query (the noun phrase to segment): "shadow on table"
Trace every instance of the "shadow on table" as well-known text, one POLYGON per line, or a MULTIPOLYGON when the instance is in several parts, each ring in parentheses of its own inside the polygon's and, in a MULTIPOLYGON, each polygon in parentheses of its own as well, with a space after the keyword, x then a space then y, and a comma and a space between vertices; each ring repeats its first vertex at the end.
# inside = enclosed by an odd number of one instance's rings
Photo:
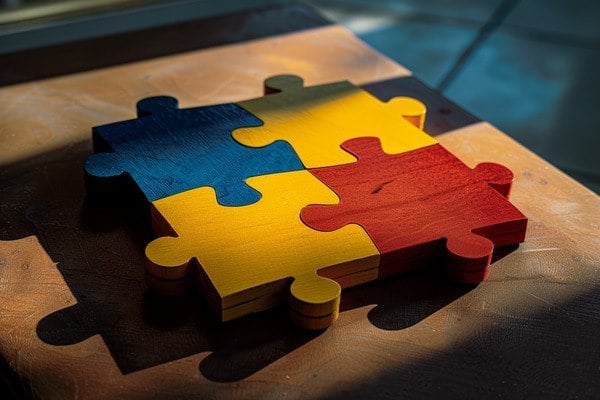
MULTIPOLYGON (((212 352, 199 364, 200 371, 205 377, 214 381, 227 382, 242 379, 263 368, 323 333, 300 330, 290 323, 285 309, 261 313, 222 324, 215 319, 196 292, 177 297, 162 296, 147 290, 143 281, 143 248, 148 239, 144 217, 127 208, 111 208, 110 213, 103 209, 85 206, 87 223, 61 234, 66 241, 76 240, 72 249, 84 249, 82 254, 67 254, 64 246, 53 249, 72 260, 61 260, 59 268, 79 303, 49 315, 38 323, 37 333, 42 340, 52 345, 67 345, 77 343, 95 334, 101 335, 122 373, 133 372, 202 352, 212 352), (112 255, 111 260, 104 259, 107 251, 112 255), (72 239, 73 231, 80 239, 72 239), (84 256, 86 261, 78 260, 79 255, 84 256), (89 225, 90 220, 95 221, 93 226, 89 225)), ((372 323, 384 329, 402 329, 417 323, 469 291, 470 287, 452 285, 442 276, 434 271, 421 271, 345 291, 341 311, 372 304, 379 304, 368 314, 372 323)), ((29 214, 31 219, 46 227, 44 244, 52 252, 55 241, 62 243, 60 230, 68 226, 49 223, 60 217, 47 208, 29 214)))
POLYGON ((533 398, 537 399, 598 398, 600 394, 600 380, 597 375, 600 362, 600 341, 597 334, 600 329, 600 286, 591 282, 572 282, 568 285, 550 280, 531 279, 527 284, 537 297, 527 297, 528 301, 521 304, 519 309, 510 311, 498 304, 489 303, 491 308, 482 313, 465 314, 465 320, 452 322, 455 327, 466 326, 475 334, 467 335, 468 340, 458 341, 445 351, 424 352, 422 358, 416 358, 411 362, 389 363, 388 367, 375 374, 367 374, 352 384, 335 387, 326 399, 360 399, 369 398, 390 399, 407 398, 430 399, 499 398, 533 398), (558 286, 554 289, 567 294, 574 287, 584 290, 574 296, 569 296, 558 302, 545 300, 544 287, 558 286), (525 313, 527 306, 533 303, 538 307, 525 313))
MULTIPOLYGON (((254 315, 224 324, 217 323, 196 293, 174 298, 162 297, 147 291, 144 281, 144 247, 151 239, 147 212, 127 205, 135 194, 123 192, 120 197, 124 202, 109 206, 91 204, 85 200, 82 166, 85 158, 92 152, 90 142, 84 142, 9 166, 0 173, 3 212, 0 218, 0 238, 15 239, 35 234, 52 260, 58 262, 58 268, 77 301, 76 305, 58 311, 40 320, 37 329, 38 336, 48 344, 67 345, 82 341, 93 335, 100 334, 121 371, 126 374, 202 352, 212 352, 201 362, 200 370, 203 375, 214 381, 235 381, 250 375, 313 339, 321 333, 298 330, 289 323, 284 309, 254 315)), ((433 272, 419 272, 345 291, 341 311, 372 304, 379 304, 369 314, 370 322, 383 329, 402 329, 417 323, 467 292, 469 287, 454 286, 433 272)), ((430 134, 437 134, 476 122, 474 118, 413 78, 407 77, 369 84, 364 88, 385 101, 394 96, 420 93, 428 108, 428 127, 430 134)))
MULTIPOLYGON (((202 352, 213 352, 200 363, 200 372, 213 381, 235 381, 250 375, 313 339, 321 333, 299 330, 291 325, 284 309, 254 315, 224 324, 218 323, 195 292, 181 297, 162 297, 147 290, 144 281, 144 246, 151 239, 145 214, 124 206, 116 206, 106 209, 86 203, 80 166, 89 152, 88 144, 81 144, 68 150, 46 155, 42 158, 7 169, 3 176, 2 196, 7 212, 2 214, 2 239, 13 239, 35 234, 51 258, 55 261, 69 288, 77 300, 77 304, 57 311, 38 322, 37 335, 47 343, 60 346, 78 343, 95 334, 100 334, 121 371, 126 374, 202 352)), ((346 291, 342 310, 373 304, 381 304, 369 313, 370 321, 385 329, 401 329, 416 323, 468 291, 468 287, 452 286, 434 272, 414 273, 346 291)))
MULTIPOLYGON (((471 291, 476 285, 461 285, 453 283, 439 270, 427 269, 428 270, 415 271, 383 280, 374 282, 344 291, 340 308, 343 311, 368 305, 377 304, 368 314, 369 321, 376 327, 387 330, 400 330, 410 327, 471 291)), ((518 248, 518 244, 497 250, 494 254, 492 262, 496 262, 518 248)))

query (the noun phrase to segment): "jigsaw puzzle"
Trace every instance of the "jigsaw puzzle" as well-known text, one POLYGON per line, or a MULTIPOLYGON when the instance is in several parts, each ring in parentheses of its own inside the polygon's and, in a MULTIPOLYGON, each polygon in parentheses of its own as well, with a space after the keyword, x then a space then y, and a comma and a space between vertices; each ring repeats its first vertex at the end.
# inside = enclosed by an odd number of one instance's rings
MULTIPOLYGON (((338 198, 331 190, 309 172, 305 170, 253 177, 246 181, 263 195, 260 201, 247 206, 225 207, 217 204, 213 188, 203 187, 153 202, 154 230, 160 234, 176 233, 176 237, 165 236, 152 241, 146 249, 150 274, 165 279, 180 279, 193 272, 191 260, 197 260, 199 277, 213 284, 206 288, 214 309, 221 310, 221 319, 229 320, 253 311, 269 308, 281 304, 281 293, 290 287, 292 310, 311 320, 325 320, 330 323, 337 317, 341 286, 334 281, 317 275, 317 271, 331 266, 349 272, 375 269, 379 264, 379 252, 361 226, 349 225, 331 232, 321 232, 305 226, 300 219, 300 210, 307 204, 316 203, 337 204, 338 198)), ((313 321, 302 325, 313 327, 318 323, 313 321)))
POLYGON ((257 202, 261 195, 243 183, 245 179, 251 176, 303 169, 303 165, 289 144, 281 141, 260 149, 251 149, 234 141, 231 136, 232 129, 244 126, 260 126, 263 122, 235 104, 224 104, 185 109, 179 109, 177 100, 171 97, 162 96, 143 99, 137 105, 138 118, 96 127, 92 130, 95 154, 86 160, 84 167, 86 174, 88 192, 103 192, 116 181, 131 177, 149 202, 202 186, 214 186, 220 204, 233 206, 257 202))
POLYGON ((507 199, 513 176, 507 168, 486 162, 471 170, 422 130, 426 110, 423 104, 412 98, 394 98, 385 104, 347 81, 305 88, 302 79, 291 74, 265 80, 265 97, 229 104, 178 110, 175 98, 157 97, 139 101, 137 119, 94 128, 94 153, 85 164, 90 194, 102 193, 105 185, 129 175, 151 204, 152 228, 159 237, 147 245, 146 283, 157 291, 173 295, 198 286, 214 312, 224 321, 289 303, 291 320, 305 329, 324 329, 338 317, 341 289, 429 265, 442 266, 451 278, 461 283, 478 283, 487 276, 493 248, 523 242, 527 220, 507 199))
POLYGON ((528 219, 506 199, 513 179, 513 173, 501 165, 489 163, 479 164, 473 171, 439 144, 397 155, 385 154, 377 138, 357 138, 343 143, 342 148, 359 158, 357 163, 311 170, 310 172, 335 191, 341 200, 339 205, 311 205, 302 210, 301 219, 309 226, 324 231, 332 231, 350 223, 356 223, 364 228, 377 247, 382 256, 380 276, 388 276, 424 265, 424 256, 439 261, 441 255, 446 256, 445 266, 449 275, 461 283, 478 283, 487 275, 494 247, 523 242, 528 219))
POLYGON ((280 139, 290 143, 299 156, 306 169, 351 163, 357 160, 352 155, 342 150, 339 146, 346 140, 357 137, 379 137, 387 154, 395 154, 405 152, 437 143, 435 139, 422 131, 426 110, 422 103, 412 98, 396 97, 385 104, 363 90, 346 81, 304 88, 302 79, 293 75, 282 75, 266 79, 265 84, 265 92, 270 94, 260 98, 241 102, 237 104, 262 120, 265 124, 257 128, 238 128, 233 133, 233 137, 240 143, 253 147, 260 147, 268 145, 280 139))

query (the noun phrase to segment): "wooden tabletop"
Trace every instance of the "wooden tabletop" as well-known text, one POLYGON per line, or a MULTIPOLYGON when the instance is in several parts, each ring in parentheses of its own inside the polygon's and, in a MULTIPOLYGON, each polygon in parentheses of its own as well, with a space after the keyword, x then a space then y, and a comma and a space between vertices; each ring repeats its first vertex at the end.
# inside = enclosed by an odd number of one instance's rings
POLYGON ((600 386, 600 198, 487 123, 478 120, 411 77, 409 71, 371 49, 342 27, 326 24, 228 44, 0 87, 0 270, 0 353, 10 368, 13 395, 46 398, 368 398, 599 398, 600 386), (305 332, 293 327, 282 310, 258 314, 220 325, 194 293, 182 298, 162 298, 148 291, 144 283, 144 246, 151 238, 143 217, 126 208, 99 208, 84 201, 82 162, 91 152, 91 127, 134 117, 136 100, 164 93, 178 98, 182 107, 237 101, 262 95, 262 79, 282 72, 304 76, 307 86, 347 79, 385 100, 398 94, 418 97, 429 106, 426 130, 471 167, 482 161, 498 162, 511 168, 516 177, 510 200, 530 218, 525 244, 497 252, 490 277, 476 287, 452 285, 434 270, 414 273, 344 291, 339 320, 325 332, 305 332))

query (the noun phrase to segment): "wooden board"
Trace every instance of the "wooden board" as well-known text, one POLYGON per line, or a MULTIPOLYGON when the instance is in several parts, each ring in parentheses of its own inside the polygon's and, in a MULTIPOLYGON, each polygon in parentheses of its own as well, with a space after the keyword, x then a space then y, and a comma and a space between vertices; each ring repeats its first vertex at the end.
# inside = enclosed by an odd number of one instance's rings
MULTIPOLYGON (((322 334, 299 332, 275 312, 218 326, 193 295, 176 301, 157 297, 147 291, 143 272, 145 243, 150 239, 134 214, 125 209, 118 216, 85 204, 81 166, 92 150, 89 127, 134 117, 133 106, 139 98, 164 94, 177 95, 183 108, 261 96, 255 83, 268 76, 294 72, 305 77, 307 85, 336 81, 342 76, 357 84, 406 77, 409 72, 372 51, 342 28, 328 27, 20 85, 0 88, 0 164, 0 220, 0 352, 19 379, 17 391, 34 393, 40 398, 258 398, 327 398, 488 397, 491 389, 497 397, 594 398, 600 390, 597 374, 600 291, 598 226, 600 202, 597 196, 486 123, 455 124, 456 109, 443 122, 454 130, 435 137, 442 145, 471 167, 483 161, 499 162, 516 173, 510 200, 530 218, 527 241, 515 251, 498 256, 487 280, 474 289, 451 285, 435 274, 415 273, 349 290, 341 304, 339 320, 322 334)), ((430 106, 428 115, 434 127, 437 108, 430 106)))

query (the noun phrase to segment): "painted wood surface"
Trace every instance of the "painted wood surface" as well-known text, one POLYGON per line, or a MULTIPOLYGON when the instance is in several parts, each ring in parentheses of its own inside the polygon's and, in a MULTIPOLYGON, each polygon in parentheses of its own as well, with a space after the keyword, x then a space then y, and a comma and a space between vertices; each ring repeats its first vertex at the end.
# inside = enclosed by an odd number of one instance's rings
POLYGON ((95 151, 108 151, 91 156, 86 162, 88 190, 96 194, 94 185, 107 184, 101 178, 120 179, 127 173, 152 202, 154 233, 174 236, 158 238, 148 248, 147 282, 150 287, 162 294, 181 294, 196 285, 223 321, 282 305, 289 289, 293 320, 304 327, 325 328, 338 317, 341 282, 347 287, 429 265, 443 253, 439 240, 446 240, 445 266, 452 278, 463 283, 479 283, 488 273, 494 245, 519 244, 524 238, 527 219, 506 222, 505 197, 487 202, 491 184, 506 197, 512 181, 512 173, 503 167, 483 163, 474 173, 422 131, 426 111, 423 104, 411 98, 394 98, 383 107, 395 106, 397 114, 381 113, 382 103, 346 81, 304 88, 302 79, 293 75, 280 75, 265 80, 265 98, 241 102, 267 120, 266 128, 251 112, 232 103, 180 110, 172 97, 147 98, 138 103, 138 118, 94 128, 95 151), (336 191, 343 201, 339 209, 367 229, 368 236, 355 227, 343 227, 353 221, 343 220, 324 228, 322 215, 309 214, 328 208, 308 207, 305 216, 308 227, 328 231, 325 236, 304 226, 298 217, 301 207, 319 203, 318 198, 338 199, 334 193, 306 180, 311 174, 273 174, 302 167, 293 150, 301 153, 305 163, 327 163, 325 179, 316 171, 312 174, 336 191), (260 142, 273 125, 286 134, 287 142, 268 143, 267 147, 255 148, 236 143, 229 134, 237 125, 246 138, 260 142), (478 201, 483 206, 471 208, 475 213, 459 213, 461 206, 478 201), (341 165, 336 154, 343 153, 360 161, 341 165), (360 235, 361 241, 347 240, 345 253, 342 258, 342 237, 360 235), (391 149, 406 151, 389 157, 381 147, 384 142, 391 149), (485 229, 494 224, 494 233, 481 236, 471 232, 485 229), (253 189, 250 182, 258 180, 268 192, 253 189), (378 134, 382 131, 383 142, 376 136, 358 139, 362 134, 378 134), (370 261, 384 254, 383 265, 370 261), (260 207, 239 208, 260 201, 260 207), (509 235, 492 243, 489 239, 509 235), (340 145, 342 138, 354 138, 340 145), (360 107, 365 113, 353 114, 360 107))
POLYGON ((239 144, 231 138, 231 130, 244 126, 259 126, 263 123, 250 113, 234 104, 225 104, 179 110, 177 100, 171 97, 163 96, 143 99, 137 103, 138 118, 96 127, 93 131, 95 154, 86 159, 85 168, 89 192, 97 197, 104 192, 110 192, 111 186, 121 188, 129 183, 138 187, 149 202, 202 186, 214 186, 220 205, 243 205, 258 201, 260 194, 247 186, 243 181, 251 176, 302 169, 302 164, 288 143, 277 142, 260 149, 250 148, 239 144), (134 182, 121 182, 130 179, 134 182))
POLYGON ((379 253, 369 237, 359 225, 349 225, 333 232, 319 232, 304 225, 299 216, 303 206, 314 203, 337 204, 338 198, 332 191, 306 170, 248 178, 248 184, 262 194, 261 201, 247 206, 223 207, 216 203, 213 188, 199 188, 153 202, 153 225, 156 232, 163 235, 176 234, 177 237, 164 236, 153 241, 145 249, 149 260, 148 273, 164 279, 180 279, 193 272, 191 260, 197 260, 202 274, 201 279, 209 279, 202 287, 212 286, 214 293, 213 307, 223 320, 230 320, 246 313, 259 311, 279 305, 263 301, 264 297, 290 290, 290 307, 301 314, 311 317, 328 317, 331 322, 337 318, 341 287, 335 281, 316 275, 320 269, 343 265, 351 271, 372 269, 378 265, 379 253))
POLYGON ((372 136, 381 138, 385 151, 392 154, 408 151, 436 143, 436 140, 421 130, 425 117, 425 106, 417 100, 403 97, 392 99, 387 103, 383 103, 363 90, 346 81, 323 85, 305 87, 300 77, 293 75, 283 75, 270 78, 265 82, 267 96, 237 103, 262 120, 265 124, 256 128, 240 128, 233 131, 233 137, 242 144, 253 147, 262 147, 279 140, 284 140, 292 145, 306 168, 312 168, 344 164, 356 161, 354 157, 340 148, 340 144, 349 139, 357 137, 372 136))
POLYGON ((526 217, 506 199, 513 179, 512 171, 498 164, 482 163, 472 170, 439 144, 396 155, 384 154, 378 138, 358 138, 343 143, 342 147, 358 158, 358 162, 341 166, 309 170, 340 196, 340 205, 312 205, 302 210, 301 218, 308 226, 325 231, 332 231, 350 223, 360 224, 370 236, 382 255, 381 276, 422 267, 428 262, 437 262, 452 272, 452 277, 464 283, 478 283, 488 272, 494 247, 520 243, 524 240, 527 223, 526 217))
MULTIPOLYGON (((273 175, 275 173, 303 168, 294 149, 331 166, 339 162, 336 153, 352 157, 338 146, 341 139, 362 135, 367 124, 351 127, 345 118, 364 121, 364 118, 384 118, 371 121, 376 135, 379 128, 383 130, 383 138, 393 152, 434 143, 435 140, 420 130, 424 123, 426 108, 416 99, 396 98, 384 105, 362 90, 346 81, 304 88, 302 79, 293 75, 282 75, 267 79, 264 84, 267 101, 253 100, 239 104, 259 105, 261 116, 278 122, 277 128, 295 135, 283 137, 291 142, 276 141, 260 148, 248 147, 231 139, 231 130, 262 126, 262 121, 245 109, 233 103, 179 110, 176 99, 165 96, 142 99, 137 106, 138 118, 94 128, 94 154, 85 161, 87 191, 91 198, 106 198, 104 191, 112 182, 113 196, 121 201, 127 198, 126 184, 136 187, 152 202, 153 229, 158 235, 171 235, 177 238, 160 238, 147 248, 149 260, 146 281, 151 288, 163 294, 182 294, 196 286, 204 293, 216 314, 225 321, 279 306, 286 301, 282 294, 289 290, 293 320, 302 326, 318 330, 327 327, 336 319, 339 312, 340 282, 346 288, 378 278, 379 254, 369 237, 356 226, 325 234, 305 227, 299 219, 299 209, 322 198, 336 200, 335 194, 318 182, 308 171, 296 178, 296 174, 273 175), (260 177, 268 184, 269 202, 262 199, 265 194, 246 184, 260 177), (352 113, 353 107, 371 111, 358 120, 352 113), (260 202, 259 214, 256 209, 238 207, 260 202), (307 123, 307 117, 317 119, 305 127, 297 123, 307 123), (250 251, 248 243, 256 243, 259 250, 250 251), (218 205, 236 206, 222 211, 218 205), (307 184, 307 177, 315 181, 307 184), (304 276, 310 270, 310 279, 304 276)), ((246 138, 261 140, 263 130, 246 131, 246 138)))

